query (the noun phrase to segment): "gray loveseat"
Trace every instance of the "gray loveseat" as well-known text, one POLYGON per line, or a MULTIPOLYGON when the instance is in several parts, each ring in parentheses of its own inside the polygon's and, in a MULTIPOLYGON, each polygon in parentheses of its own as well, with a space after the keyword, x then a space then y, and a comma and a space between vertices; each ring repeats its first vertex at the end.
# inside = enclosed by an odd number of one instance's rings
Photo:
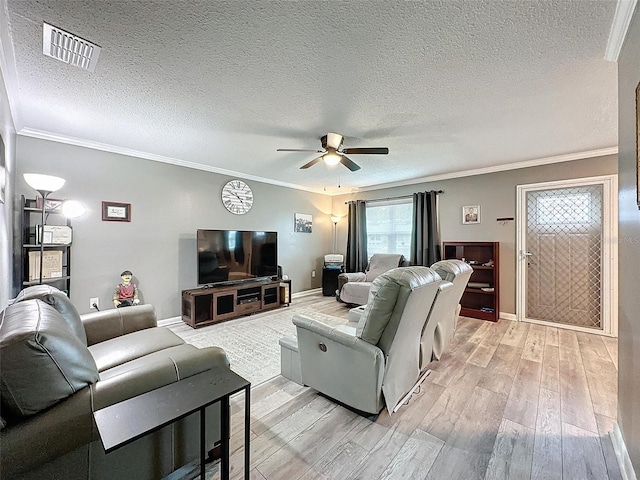
MULTIPOLYGON (((18 479, 112 480, 161 478, 199 456, 199 417, 192 415, 108 454, 104 452, 92 415, 94 411, 220 365, 229 366, 225 351, 215 347, 199 349, 186 343, 167 328, 157 328, 155 310, 151 305, 135 306, 98 312, 80 316, 68 298, 54 287, 42 286, 26 288, 0 315, 0 398, 1 402, 0 469, 3 480, 18 479)), ((219 404, 213 404, 207 411, 206 447, 210 450, 219 439, 219 404)))

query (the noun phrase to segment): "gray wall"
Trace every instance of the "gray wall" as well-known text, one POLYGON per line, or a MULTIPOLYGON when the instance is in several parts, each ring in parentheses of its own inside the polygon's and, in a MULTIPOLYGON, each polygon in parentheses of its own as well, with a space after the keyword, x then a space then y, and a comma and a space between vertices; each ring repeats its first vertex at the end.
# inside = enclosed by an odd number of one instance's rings
POLYGON ((618 62, 619 126, 619 314, 619 373, 618 422, 636 474, 640 474, 640 300, 638 293, 638 286, 640 275, 640 211, 636 204, 636 194, 638 187, 636 183, 637 158, 636 153, 636 123, 635 90, 640 82, 640 12, 637 7, 618 62))
POLYGON ((332 249, 332 225, 330 219, 331 197, 247 180, 254 192, 255 204, 248 214, 239 216, 226 212, 219 198, 222 187, 231 177, 152 161, 27 137, 18 136, 16 150, 17 165, 16 194, 33 198, 34 193, 22 179, 22 173, 29 172, 57 175, 66 179, 64 187, 50 197, 63 199, 72 198, 80 201, 89 209, 85 215, 73 220, 73 229, 71 298, 81 313, 89 310, 89 297, 100 297, 100 308, 113 308, 111 297, 113 289, 120 281, 121 270, 130 269, 146 303, 155 304, 160 319, 180 315, 180 290, 196 287, 196 255, 195 232, 199 228, 278 231, 279 263, 292 280, 292 291, 298 291, 321 287, 322 256, 332 249), (131 222, 102 222, 101 217, 101 201, 131 203, 131 222), (295 212, 313 214, 313 233, 293 233, 293 225, 295 212), (312 279, 311 270, 318 272, 312 279))
POLYGON ((13 198, 15 159, 15 131, 9 108, 8 98, 3 78, 0 72, 0 132, 4 145, 4 152, 0 152, 4 159, 4 165, 0 164, 0 175, 4 175, 4 182, 5 194, 4 203, 0 205, 0 310, 4 308, 11 297, 13 278, 13 263, 12 254, 13 248, 12 227, 13 217, 13 198))
MULTIPOLYGON (((500 241, 500 312, 515 314, 516 294, 515 282, 516 276, 516 221, 500 224, 495 218, 516 217, 516 186, 531 183, 587 177, 617 173, 617 156, 608 156, 506 171, 414 185, 369 191, 348 195, 333 197, 333 212, 338 215, 346 216, 347 208, 344 202, 351 199, 376 199, 406 195, 415 192, 429 190, 443 190, 440 200, 441 241, 500 241), (461 206, 481 204, 481 224, 462 225, 461 206)), ((347 221, 344 217, 338 225, 338 250, 343 254, 346 249, 347 221)))

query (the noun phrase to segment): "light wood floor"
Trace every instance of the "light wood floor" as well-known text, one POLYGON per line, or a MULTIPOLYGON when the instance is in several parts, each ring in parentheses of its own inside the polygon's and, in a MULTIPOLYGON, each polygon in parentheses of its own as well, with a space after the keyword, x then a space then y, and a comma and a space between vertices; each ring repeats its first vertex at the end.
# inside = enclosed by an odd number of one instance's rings
MULTIPOLYGON (((621 479, 609 435, 614 425, 617 409, 617 340, 599 336, 531 324, 501 320, 498 324, 461 317, 452 348, 442 360, 431 364, 432 373, 409 403, 391 417, 384 411, 377 417, 365 418, 304 387, 279 376, 252 389, 251 426, 251 478, 256 480, 413 479, 445 480, 498 479, 596 479, 621 479)), ((243 396, 232 400, 232 478, 243 478, 243 396)), ((348 309, 331 298, 317 295, 294 300, 295 304, 307 303, 322 312, 346 318, 348 309)), ((209 479, 220 478, 215 466, 209 469, 209 479)))

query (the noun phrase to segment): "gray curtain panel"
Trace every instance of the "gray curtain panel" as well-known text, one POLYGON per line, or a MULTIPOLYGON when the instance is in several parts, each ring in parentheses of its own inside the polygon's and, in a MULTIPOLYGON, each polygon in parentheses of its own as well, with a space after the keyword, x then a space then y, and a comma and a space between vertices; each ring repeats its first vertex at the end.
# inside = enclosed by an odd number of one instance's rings
POLYGON ((367 265, 368 256, 367 251, 366 209, 365 200, 348 201, 348 233, 346 255, 346 268, 347 272, 364 272, 367 265))
POLYGON ((410 261, 411 265, 416 265, 429 266, 436 262, 441 260, 441 253, 438 211, 438 195, 437 191, 429 191, 427 192, 419 192, 413 194, 413 223, 411 239, 410 261))

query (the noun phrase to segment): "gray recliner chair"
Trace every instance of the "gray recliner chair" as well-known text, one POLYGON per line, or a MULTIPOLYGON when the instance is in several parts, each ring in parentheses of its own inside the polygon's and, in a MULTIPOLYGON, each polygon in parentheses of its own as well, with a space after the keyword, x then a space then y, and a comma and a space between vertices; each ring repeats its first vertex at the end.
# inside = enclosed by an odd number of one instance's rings
POLYGON ((365 305, 367 301, 372 283, 378 276, 387 271, 400 266, 409 266, 403 255, 399 254, 373 254, 364 272, 343 273, 338 276, 338 281, 337 300, 352 305, 365 305))
POLYGON ((451 284, 442 280, 435 271, 427 267, 417 266, 393 269, 379 276, 373 281, 367 305, 356 328, 348 325, 331 326, 302 315, 295 315, 293 319, 297 332, 297 349, 299 354, 302 383, 357 410, 370 413, 379 413, 385 405, 391 413, 405 395, 411 391, 420 377, 420 338, 426 328, 432 335, 436 325, 429 316, 439 290, 451 284))
POLYGON ((433 338, 432 356, 428 356, 426 349, 427 338, 421 341, 426 344, 422 350, 423 354, 422 363, 423 367, 433 360, 440 360, 443 353, 447 351, 455 333, 460 310, 460 301, 473 270, 469 264, 460 260, 443 260, 433 264, 431 268, 435 270, 442 279, 452 283, 452 287, 445 292, 441 293, 442 297, 439 301, 433 314, 437 320, 437 323, 433 338))

